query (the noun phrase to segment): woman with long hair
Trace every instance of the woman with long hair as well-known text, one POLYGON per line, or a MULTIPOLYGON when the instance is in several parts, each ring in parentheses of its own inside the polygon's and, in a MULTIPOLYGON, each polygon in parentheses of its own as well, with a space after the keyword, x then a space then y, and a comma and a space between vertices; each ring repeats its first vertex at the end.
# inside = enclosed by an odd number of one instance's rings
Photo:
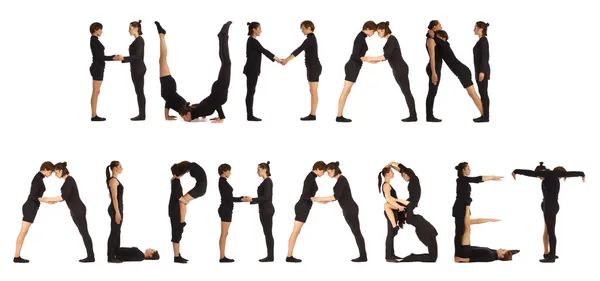
POLYGON ((257 189, 257 197, 253 198, 248 196, 242 198, 242 202, 248 202, 251 204, 258 204, 260 221, 262 226, 267 248, 267 256, 259 260, 259 262, 274 262, 274 249, 273 226, 273 218, 275 211, 272 201, 273 199, 273 182, 271 178, 270 163, 269 161, 258 164, 257 173, 263 180, 257 189))
POLYGON ((137 98, 138 108, 138 116, 131 118, 132 121, 141 121, 145 120, 145 113, 146 100, 144 92, 144 78, 146 71, 146 66, 144 62, 144 55, 145 43, 143 38, 141 35, 143 34, 142 29, 141 20, 134 21, 129 24, 129 34, 135 38, 129 47, 129 56, 123 58, 122 63, 130 63, 130 68, 131 76, 137 98))
POLYGON ((111 161, 111 163, 107 166, 105 171, 106 177, 106 181, 109 192, 109 195, 111 202, 108 207, 108 213, 111 219, 110 228, 111 230, 108 238, 107 255, 109 263, 121 263, 122 261, 116 258, 117 251, 120 247, 120 243, 121 229, 123 217, 123 197, 124 187, 118 179, 118 176, 122 173, 123 169, 121 163, 118 161, 111 161))
POLYGON ((489 60, 490 56, 489 47, 489 43, 487 37, 487 29, 490 24, 479 20, 476 24, 473 31, 479 38, 473 49, 474 60, 475 78, 481 99, 483 110, 482 116, 474 119, 474 122, 480 123, 483 122, 489 122, 489 106, 488 81, 490 78, 490 69, 489 60))

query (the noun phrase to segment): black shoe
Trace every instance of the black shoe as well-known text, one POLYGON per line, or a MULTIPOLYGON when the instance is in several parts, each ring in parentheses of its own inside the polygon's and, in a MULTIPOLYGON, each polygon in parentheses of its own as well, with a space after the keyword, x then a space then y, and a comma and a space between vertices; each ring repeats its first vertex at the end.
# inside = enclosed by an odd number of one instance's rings
POLYGON ((401 260, 395 257, 393 258, 386 258, 386 262, 391 263, 399 263, 400 261, 401 260))
POLYGON ((542 263, 553 263, 555 262, 555 258, 553 257, 545 257, 545 258, 538 260, 542 263))
POLYGON ((234 259, 230 259, 230 258, 225 257, 218 260, 220 261, 218 262, 223 263, 233 263, 234 261, 234 259))
POLYGON ((316 120, 316 116, 311 114, 308 115, 308 116, 300 118, 301 121, 314 121, 316 120))
POLYGON ((336 122, 340 122, 345 123, 352 122, 352 120, 344 117, 343 116, 339 116, 337 117, 336 118, 336 122))
POLYGON ((232 21, 228 21, 223 25, 221 30, 219 31, 218 36, 219 37, 224 37, 228 38, 228 35, 230 27, 232 23, 232 21))
POLYGON ((274 258, 272 257, 268 257, 270 256, 266 257, 262 259, 259 260, 259 262, 273 262, 274 260, 274 258))
MULTIPOLYGON (((544 254, 543 257, 545 259, 549 257, 549 254, 544 254)), ((559 256, 556 256, 555 254, 554 259, 559 259, 559 256)))
POLYGON ((262 121, 263 120, 254 116, 248 116, 247 119, 247 121, 258 122, 262 121))
POLYGON ((178 257, 174 257, 174 262, 176 263, 180 263, 184 264, 188 262, 188 260, 181 257, 182 256, 176 256, 178 257))
POLYGON ((145 116, 143 115, 139 115, 130 119, 132 121, 143 121, 145 120, 145 116))
POLYGON ((426 119, 427 122, 437 123, 442 122, 442 120, 434 117, 432 116, 428 117, 426 119))
POLYGON ((91 118, 91 121, 95 122, 99 122, 107 120, 105 119, 107 118, 100 117, 96 115, 96 116, 91 118))
POLYGON ((397 224, 397 226, 393 228, 393 234, 396 235, 398 234, 400 228, 397 224))
POLYGON ((25 259, 21 257, 14 257, 13 260, 14 263, 29 263, 29 260, 25 259))
POLYGON ((110 258, 106 261, 109 263, 121 263, 124 262, 116 258, 110 258))
POLYGON ((403 122, 415 122, 419 119, 415 116, 410 116, 401 120, 403 122))
POLYGON ((292 256, 288 256, 290 257, 286 257, 286 262, 294 263, 298 263, 302 262, 302 260, 294 257, 292 256))
POLYGON ((95 262, 95 258, 93 257, 87 257, 83 259, 80 259, 79 262, 81 263, 91 263, 95 262))
POLYGON ((366 256, 362 256, 351 260, 353 262, 367 262, 367 258, 366 256))
POLYGON ((155 24, 157 28, 159 34, 165 34, 166 36, 166 32, 165 30, 158 21, 155 21, 155 24))
POLYGON ((472 120, 476 123, 484 123, 489 122, 489 118, 487 117, 480 116, 482 117, 475 118, 472 120))

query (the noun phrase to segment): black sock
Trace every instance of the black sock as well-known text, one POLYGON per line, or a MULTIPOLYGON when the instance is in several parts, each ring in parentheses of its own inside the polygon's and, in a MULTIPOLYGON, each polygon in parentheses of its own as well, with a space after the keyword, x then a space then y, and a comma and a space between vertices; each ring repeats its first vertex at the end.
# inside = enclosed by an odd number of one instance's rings
POLYGON ((303 260, 294 257, 292 256, 288 256, 290 257, 286 257, 286 262, 297 263, 303 262, 301 261, 303 260))
POLYGON ((220 261, 218 262, 223 263, 230 263, 234 262, 234 259, 226 258, 228 257, 224 257, 218 260, 220 261))
POLYGON ((29 260, 23 258, 19 256, 20 257, 14 257, 13 262, 16 263, 29 263, 29 260))
POLYGON ((174 262, 177 263, 187 263, 188 260, 185 259, 180 256, 176 256, 178 257, 174 257, 174 262))
POLYGON ((218 36, 227 36, 229 31, 230 26, 232 23, 232 21, 229 21, 223 25, 222 28, 218 34, 218 36))
POLYGON ((95 262, 95 258, 93 257, 89 257, 89 256, 83 259, 79 260, 79 262, 84 263, 91 263, 95 262))
POLYGON ((259 262, 273 262, 274 260, 274 258, 269 256, 267 257, 266 257, 262 259, 259 260, 259 262))
POLYGON ((155 21, 155 24, 157 28, 159 34, 165 34, 166 36, 166 32, 165 30, 158 21, 155 21))
POLYGON ((366 256, 364 257, 363 256, 350 260, 353 262, 365 262, 367 261, 367 257, 366 256))

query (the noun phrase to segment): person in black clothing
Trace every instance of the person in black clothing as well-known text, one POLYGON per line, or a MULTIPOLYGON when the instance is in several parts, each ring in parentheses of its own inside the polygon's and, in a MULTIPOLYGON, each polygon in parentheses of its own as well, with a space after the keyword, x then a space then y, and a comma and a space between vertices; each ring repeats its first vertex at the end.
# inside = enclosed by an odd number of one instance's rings
POLYGON ((254 96, 259 76, 261 72, 261 63, 262 55, 266 56, 269 60, 280 63, 284 61, 263 47, 257 39, 257 37, 261 35, 262 31, 260 23, 256 22, 248 22, 248 38, 246 46, 246 54, 247 60, 243 70, 243 72, 246 76, 247 80, 247 93, 245 101, 246 102, 247 120, 250 121, 262 121, 261 119, 254 116, 253 111, 254 96))
POLYGON ((282 61, 282 65, 286 65, 289 61, 298 56, 301 52, 305 51, 305 65, 307 69, 307 79, 309 84, 309 88, 311 96, 311 106, 310 115, 300 118, 301 121, 316 121, 316 113, 318 102, 318 89, 319 79, 322 72, 322 66, 319 59, 318 52, 318 46, 316 37, 314 33, 315 27, 314 22, 306 20, 302 22, 300 26, 302 33, 307 37, 298 48, 293 51, 291 55, 282 61))
POLYGON ((394 178, 394 174, 390 164, 382 169, 378 176, 378 189, 381 194, 383 190, 383 195, 386 201, 384 204, 384 212, 387 222, 387 228, 388 232, 386 237, 385 252, 385 258, 387 262, 396 262, 401 258, 394 254, 394 238, 402 226, 399 222, 399 211, 405 211, 405 206, 410 205, 408 201, 398 199, 396 191, 390 184, 391 179, 394 178))
POLYGON ((313 197, 311 201, 320 203, 327 202, 338 201, 343 213, 343 215, 355 238, 359 251, 359 257, 351 260, 354 262, 367 262, 367 255, 365 241, 360 228, 359 213, 359 208, 357 204, 353 199, 349 183, 346 177, 342 175, 342 171, 339 167, 339 162, 332 162, 327 165, 327 172, 329 177, 338 179, 333 188, 334 190, 334 195, 326 197, 313 197))
POLYGON ((479 21, 475 23, 474 32, 479 38, 473 49, 475 74, 475 78, 481 98, 483 113, 481 117, 474 119, 474 122, 489 122, 489 107, 488 80, 490 79, 489 50, 489 43, 487 37, 487 29, 489 24, 482 21, 479 21))
POLYGON ((180 251, 180 243, 186 223, 182 219, 182 210, 184 209, 183 204, 180 200, 183 196, 183 190, 180 179, 183 174, 177 167, 177 163, 171 167, 172 176, 171 181, 171 189, 168 207, 168 214, 170 219, 171 229, 171 241, 173 246, 174 258, 174 263, 187 263, 188 260, 182 257, 180 251))
POLYGON ((322 161, 316 161, 314 164, 311 172, 305 178, 303 185, 302 193, 299 200, 296 204, 294 209, 295 211, 295 219, 292 233, 290 236, 288 243, 288 252, 286 258, 286 262, 292 262, 297 263, 303 260, 294 257, 293 252, 297 239, 303 226, 306 222, 313 204, 311 198, 315 196, 318 189, 316 178, 324 175, 327 165, 322 161))
POLYGON ((216 110, 219 117, 211 119, 214 123, 220 123, 224 121, 225 117, 222 107, 227 101, 231 77, 231 62, 229 50, 229 29, 232 22, 230 21, 224 24, 218 34, 219 42, 219 56, 221 61, 221 65, 217 79, 212 86, 210 95, 202 100, 200 103, 191 105, 188 104, 184 105, 183 109, 180 113, 182 117, 185 121, 190 122, 200 117, 204 118, 213 114, 216 110))
POLYGON ((441 23, 437 20, 431 20, 428 26, 428 34, 426 34, 426 47, 429 57, 429 62, 426 68, 426 72, 429 77, 429 88, 426 100, 426 106, 427 122, 441 122, 440 119, 435 118, 433 111, 434 103, 441 77, 442 61, 442 55, 440 47, 436 46, 434 39, 434 32, 442 29, 441 23))
POLYGON ((159 252, 157 250, 150 248, 146 249, 143 253, 138 247, 120 247, 116 252, 116 256, 118 260, 125 262, 137 261, 150 260, 159 260, 160 258, 159 252))
POLYGON ((522 175, 530 177, 539 177, 542 181, 542 186, 543 200, 541 204, 541 208, 543 212, 545 225, 543 234, 544 252, 543 258, 539 262, 554 262, 558 257, 556 254, 556 246, 557 242, 555 230, 556 224, 556 217, 559 210, 559 204, 558 200, 560 189, 560 178, 577 177, 581 177, 585 183, 585 176, 584 172, 568 171, 563 167, 559 166, 551 170, 545 167, 541 161, 540 165, 536 167, 534 171, 528 170, 517 169, 513 171, 512 175, 516 180, 516 175, 522 175))
POLYGON ((92 114, 91 121, 104 121, 107 119, 97 115, 97 108, 98 98, 104 75, 105 65, 105 61, 118 61, 123 59, 123 57, 119 55, 105 56, 104 52, 105 48, 99 39, 103 32, 103 26, 100 22, 95 22, 90 25, 90 31, 91 35, 90 42, 90 46, 92 54, 92 63, 89 70, 93 80, 93 89, 91 99, 91 108, 92 114))
POLYGON ((471 183, 480 183, 491 180, 498 181, 502 179, 502 176, 484 176, 470 177, 471 171, 469 164, 466 162, 460 162, 455 168, 457 171, 457 176, 456 199, 452 211, 452 215, 455 219, 455 235, 454 239, 455 253, 455 257, 460 255, 463 238, 465 232, 470 231, 470 224, 464 222, 470 218, 471 213, 470 210, 470 206, 472 202, 471 193, 471 183))
POLYGON ((30 192, 25 202, 22 207, 23 217, 19 234, 16 241, 16 247, 13 262, 18 263, 28 263, 28 260, 21 257, 21 250, 26 236, 30 228, 34 221, 40 206, 39 198, 42 197, 46 189, 43 179, 51 176, 54 170, 54 166, 51 162, 47 161, 40 166, 40 170, 36 174, 31 182, 30 192))
POLYGON ((129 47, 129 56, 123 58, 122 63, 130 63, 130 71, 132 80, 137 97, 138 107, 138 116, 131 118, 132 121, 141 121, 145 120, 145 110, 146 100, 144 92, 144 78, 146 71, 146 66, 144 62, 144 53, 145 45, 144 40, 141 35, 143 34, 141 24, 141 20, 129 23, 129 34, 135 38, 129 47))
POLYGON ((471 77, 471 72, 468 67, 458 60, 452 50, 448 41, 449 37, 446 31, 442 30, 438 30, 434 32, 434 39, 435 47, 439 48, 443 60, 450 69, 458 78, 462 85, 467 91, 467 92, 482 115, 483 115, 483 110, 482 103, 480 98, 475 91, 471 77))
POLYGON ((187 206, 192 200, 196 199, 205 195, 207 190, 207 178, 205 170, 198 164, 194 162, 184 161, 177 164, 175 164, 171 167, 172 171, 175 170, 174 174, 180 177, 189 172, 190 176, 196 180, 195 186, 179 199, 182 204, 180 205, 181 209, 181 223, 184 223, 187 211, 187 206))
POLYGON ((344 69, 345 71, 345 75, 344 86, 338 102, 338 111, 336 119, 336 122, 350 122, 353 120, 343 117, 343 111, 347 98, 351 91, 352 87, 356 81, 363 64, 362 60, 366 54, 368 47, 366 41, 366 37, 371 37, 377 29, 377 24, 373 21, 368 21, 364 23, 361 33, 359 32, 354 41, 351 55, 349 60, 346 64, 344 69))
POLYGON ((259 210, 259 216, 265 237, 267 249, 267 257, 259 260, 259 262, 274 262, 274 241, 272 229, 273 225, 273 218, 275 211, 272 201, 273 199, 273 183, 271 179, 270 162, 268 161, 265 163, 260 163, 257 168, 257 173, 259 177, 263 178, 263 182, 258 186, 257 193, 257 197, 253 198, 248 196, 241 197, 243 202, 248 202, 251 204, 258 204, 259 210))
MULTIPOLYGON (((411 222, 410 224, 414 226, 416 234, 418 238, 428 249, 428 254, 416 254, 412 253, 409 255, 401 259, 399 262, 436 262, 438 257, 438 250, 437 237, 438 233, 434 226, 422 216, 414 213, 411 217, 411 222)), ((402 225, 407 218, 408 213, 404 211, 400 211, 398 216, 399 218, 399 224, 402 225)))
POLYGON ((61 188, 61 195, 56 197, 45 197, 39 198, 40 202, 65 202, 69 209, 73 220, 78 229, 80 234, 82 237, 87 253, 87 257, 83 259, 79 260, 79 262, 86 263, 95 262, 95 257, 93 247, 93 243, 88 230, 86 216, 87 210, 85 204, 82 202, 76 182, 69 172, 66 162, 56 163, 54 167, 54 173, 57 178, 65 180, 61 188))
POLYGON ((400 173, 402 177, 405 181, 409 183, 407 189, 408 189, 409 197, 406 201, 410 202, 406 207, 406 211, 405 209, 408 224, 412 224, 411 221, 414 210, 418 205, 421 198, 421 188, 419 179, 412 169, 408 168, 402 164, 397 162, 391 162, 387 165, 393 169, 400 173))
POLYGON ((112 161, 106 168, 106 181, 108 188, 111 201, 108 207, 108 211, 111 221, 110 227, 111 229, 108 239, 107 246, 107 255, 109 263, 119 263, 122 261, 116 258, 116 252, 120 247, 120 239, 123 216, 123 197, 124 187, 118 179, 118 176, 122 173, 123 169, 121 163, 118 161, 112 161))
POLYGON ((232 218, 234 203, 242 202, 242 197, 233 197, 233 189, 227 180, 231 174, 231 166, 228 164, 221 164, 218 168, 218 172, 220 176, 218 184, 219 190, 221 197, 221 203, 218 209, 218 213, 221 220, 221 233, 219 241, 220 257, 219 262, 226 263, 234 262, 234 260, 226 257, 225 253, 226 241, 232 218))
POLYGON ((404 95, 409 110, 410 116, 401 120, 404 122, 413 122, 417 121, 417 116, 414 98, 410 89, 409 72, 409 68, 402 56, 401 48, 397 39, 392 33, 391 29, 389 27, 389 21, 385 22, 380 22, 377 26, 377 32, 380 37, 387 40, 383 48, 384 52, 383 56, 371 57, 367 57, 363 58, 363 61, 378 63, 387 60, 393 72, 394 77, 404 95))

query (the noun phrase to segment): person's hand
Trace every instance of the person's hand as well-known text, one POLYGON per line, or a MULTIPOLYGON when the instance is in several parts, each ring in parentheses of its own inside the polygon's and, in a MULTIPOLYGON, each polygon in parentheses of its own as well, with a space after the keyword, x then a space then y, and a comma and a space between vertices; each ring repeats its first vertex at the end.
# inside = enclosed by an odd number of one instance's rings
POLYGON ((514 180, 516 180, 516 173, 512 172, 514 173, 511 174, 514 180))
POLYGON ((377 61, 367 61, 368 63, 372 64, 376 64, 379 62, 377 61))
POLYGON ((480 82, 484 80, 485 76, 486 75, 482 72, 480 72, 478 76, 478 81, 480 82))
POLYGON ((122 214, 118 213, 115 215, 115 220, 116 224, 120 225, 121 223, 121 218, 122 220, 121 215, 122 214))
POLYGON ((368 62, 369 60, 368 61, 367 57, 361 57, 360 60, 364 62, 368 62))
POLYGON ((282 59, 281 64, 285 66, 290 60, 291 59, 287 58, 283 60, 282 59))
POLYGON ((177 118, 176 116, 166 115, 165 118, 165 120, 171 121, 172 120, 176 120, 177 118))
POLYGON ((180 197, 179 200, 180 202, 186 205, 190 202, 189 201, 184 199, 184 197, 180 197))
POLYGON ((437 73, 433 73, 431 79, 433 85, 437 85, 438 81, 438 77, 437 73))
POLYGON ((223 123, 224 119, 218 118, 219 117, 210 119, 211 121, 211 123, 223 123))
POLYGON ((489 222, 498 222, 502 220, 499 219, 489 219, 489 222))
POLYGON ((495 181, 499 181, 505 177, 501 176, 493 176, 492 180, 495 181))
POLYGON ((582 182, 586 183, 585 182, 585 177, 582 177, 582 182))
POLYGON ((319 201, 315 198, 317 197, 312 197, 310 198, 312 202, 317 202, 319 201))
POLYGON ((248 203, 252 202, 252 198, 249 196, 244 196, 243 198, 242 196, 242 201, 244 202, 248 202, 248 203))
POLYGON ((399 211, 404 211, 405 209, 405 207, 404 206, 400 206, 399 209, 399 211))

